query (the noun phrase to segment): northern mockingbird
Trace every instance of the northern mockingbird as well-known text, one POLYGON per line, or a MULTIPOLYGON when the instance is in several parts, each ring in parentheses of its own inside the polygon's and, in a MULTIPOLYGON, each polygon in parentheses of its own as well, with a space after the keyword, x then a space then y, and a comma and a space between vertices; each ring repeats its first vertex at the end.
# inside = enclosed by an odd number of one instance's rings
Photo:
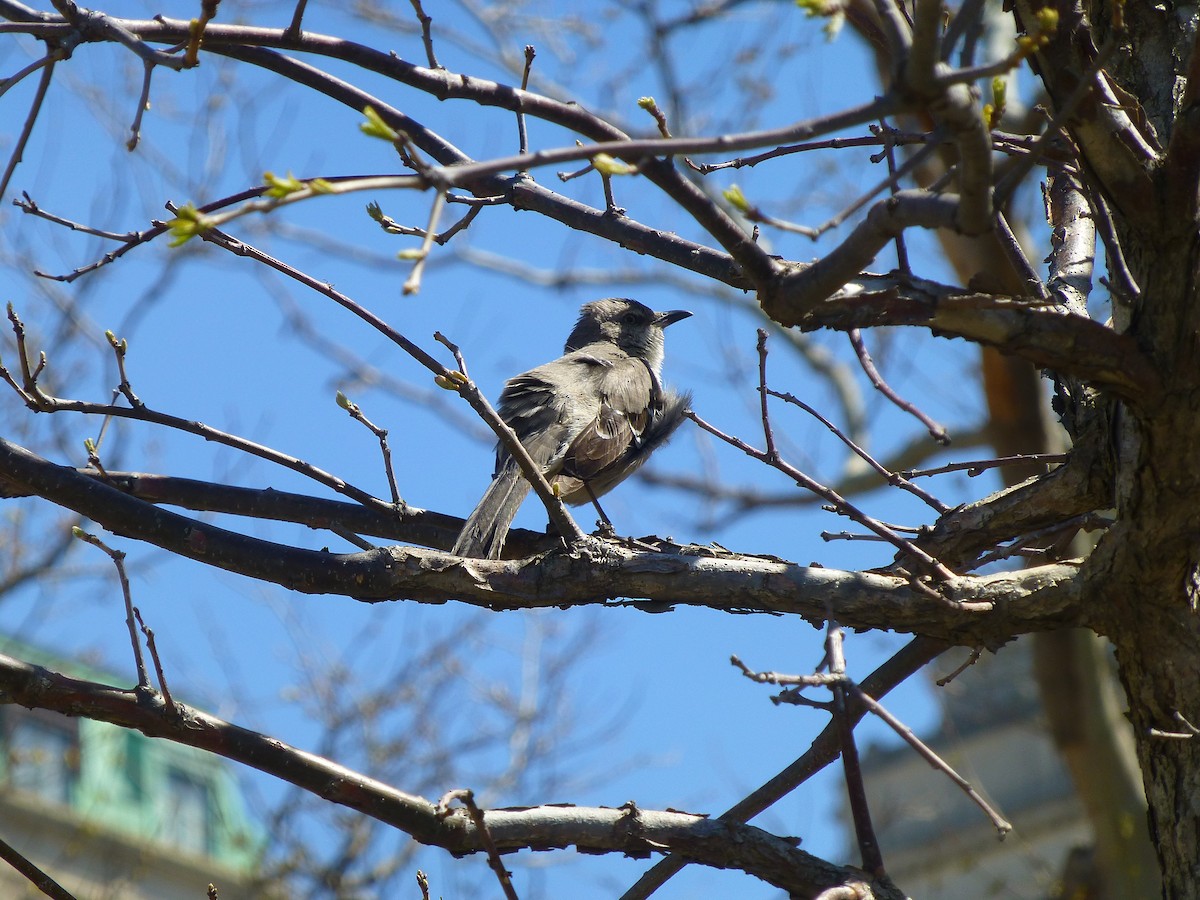
MULTIPOLYGON (((594 501, 639 468, 656 448, 663 445, 681 423, 691 396, 663 388, 660 377, 664 356, 664 328, 691 315, 688 311, 655 312, 636 300, 611 298, 586 303, 565 345, 564 356, 508 380, 501 396, 498 414, 511 427, 565 503, 573 505, 594 501)), ((531 487, 502 443, 497 446, 496 466, 491 485, 467 520, 452 552, 458 556, 498 559, 515 514, 531 487)))

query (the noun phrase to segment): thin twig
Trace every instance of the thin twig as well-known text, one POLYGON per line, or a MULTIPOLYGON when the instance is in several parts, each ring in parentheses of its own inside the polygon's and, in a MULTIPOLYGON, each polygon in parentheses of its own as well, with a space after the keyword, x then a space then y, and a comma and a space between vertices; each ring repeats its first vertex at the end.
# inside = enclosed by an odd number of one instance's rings
POLYGON ((45 55, 24 67, 12 75, 0 82, 0 97, 27 77, 38 70, 63 58, 63 51, 59 49, 52 49, 45 55))
POLYGON ((600 172, 602 183, 602 187, 605 199, 605 211, 607 215, 618 216, 623 216, 626 210, 616 204, 612 186, 612 178, 608 173, 600 172))
POLYGON ((189 21, 189 37, 184 55, 184 61, 187 67, 199 65, 199 52, 203 44, 204 32, 210 21, 216 17, 219 8, 220 0, 201 0, 201 12, 199 17, 189 21))
POLYGON ((422 39, 429 67, 433 69, 441 69, 442 67, 437 60, 432 40, 431 29, 432 19, 424 11, 421 0, 410 0, 412 6, 421 26, 422 39))
POLYGON ((767 455, 773 461, 778 460, 779 456, 775 443, 772 429, 770 423, 768 405, 768 391, 766 377, 767 347, 767 332, 760 328, 757 332, 757 343, 759 382, 760 414, 763 429, 767 455))
MULTIPOLYGON (((524 50, 524 66, 521 83, 521 92, 527 91, 532 64, 536 54, 535 48, 531 45, 525 45, 524 50)), ((524 154, 528 152, 528 145, 527 130, 524 112, 519 106, 516 112, 519 144, 519 153, 524 154)), ((524 170, 519 174, 525 174, 524 170)))
POLYGON ((137 105, 134 119, 131 128, 131 135, 126 144, 127 150, 134 151, 140 142, 141 128, 144 113, 148 108, 152 76, 155 66, 149 62, 145 62, 143 80, 141 91, 137 105))
POLYGON ((444 818, 452 814, 449 804, 456 800, 462 802, 475 826, 486 851, 489 866, 495 874, 507 900, 520 900, 511 881, 511 874, 505 867, 485 820, 484 813, 475 802, 473 791, 469 789, 459 789, 447 793, 438 802, 438 814, 444 818))
POLYGON ((298 0, 290 24, 284 32, 285 39, 298 41, 302 35, 302 22, 308 0, 298 0))
POLYGON ((439 331, 435 331, 434 335, 434 339, 446 347, 450 351, 454 358, 459 371, 465 376, 470 377, 467 368, 466 362, 459 346, 450 340, 443 334, 439 331))
POLYGON ((755 204, 749 202, 744 196, 739 198, 738 210, 746 220, 756 224, 754 237, 757 242, 757 224, 763 224, 785 232, 794 233, 815 240, 821 236, 821 229, 790 222, 770 215, 755 204))
POLYGON ((849 448, 890 484, 912 493, 938 512, 943 513, 949 510, 949 506, 910 482, 905 474, 892 472, 847 435, 833 423, 812 407, 792 394, 768 389, 767 393, 804 410, 823 424, 849 448))
POLYGON ((948 62, 960 38, 964 38, 964 45, 959 57, 959 67, 964 68, 970 65, 974 55, 974 49, 982 29, 985 0, 965 0, 949 23, 942 38, 942 61, 948 62))
POLYGON ((126 622, 129 632, 137 671, 139 691, 152 691, 142 652, 140 641, 137 636, 137 632, 129 582, 124 565, 125 553, 109 547, 95 535, 75 526, 71 530, 75 537, 98 548, 110 557, 115 565, 122 590, 127 617, 126 622))
POLYGON ((938 132, 934 131, 929 143, 915 152, 899 167, 866 191, 839 212, 820 225, 815 230, 818 236, 838 226, 861 209, 877 195, 885 190, 895 193, 900 188, 900 179, 919 166, 936 151, 939 145, 938 132))
POLYGON ((1030 261, 1016 236, 1009 225, 1005 214, 997 207, 994 219, 994 234, 1004 255, 1027 289, 1027 294, 1043 301, 1049 299, 1050 293, 1043 282, 1037 269, 1030 261))
POLYGON ((1167 739, 1184 740, 1193 740, 1200 736, 1200 728, 1194 725, 1185 717, 1179 711, 1175 711, 1173 718, 1182 726, 1184 730, 1179 732, 1174 732, 1151 728, 1148 733, 1154 737, 1167 739))
POLYGON ((173 246, 177 246, 191 236, 202 236, 206 232, 224 225, 236 219, 255 213, 269 213, 281 207, 308 201, 318 197, 339 195, 355 192, 400 189, 425 190, 429 185, 422 175, 371 176, 337 180, 319 178, 299 179, 293 177, 279 178, 268 173, 268 184, 248 194, 253 198, 232 209, 214 214, 207 213, 204 208, 196 208, 190 205, 175 208, 174 204, 166 205, 177 217, 165 225, 176 237, 173 246))
POLYGON ((141 408, 145 405, 133 390, 126 371, 126 358, 128 350, 128 343, 126 339, 118 339, 112 331, 106 331, 105 336, 114 352, 120 380, 116 391, 124 396, 133 408, 141 408))
POLYGON ((75 896, 60 885, 52 878, 4 840, 0 838, 0 859, 6 862, 43 894, 56 900, 76 900, 75 896))
MULTIPOLYGON (((36 276, 69 284, 86 274, 114 262, 136 247, 146 243, 171 230, 172 222, 153 222, 151 227, 141 231, 118 234, 95 229, 46 212, 26 196, 25 203, 14 199, 13 203, 24 211, 79 231, 122 242, 122 246, 89 264, 79 267, 67 274, 55 275, 35 269, 36 276)), ((253 211, 269 211, 279 204, 276 200, 254 207, 244 207, 219 217, 212 216, 216 212, 262 196, 273 188, 270 184, 262 184, 206 204, 195 209, 206 228, 214 228, 225 221, 253 211)), ((389 187, 405 187, 395 182, 396 177, 410 182, 409 187, 421 187, 418 181, 410 181, 414 176, 394 176, 379 180, 373 176, 350 176, 330 175, 296 180, 306 184, 318 183, 336 188, 328 193, 337 193, 336 186, 349 182, 355 183, 357 190, 385 189, 389 187)), ((166 208, 175 216, 180 210, 174 203, 166 203, 166 208)), ((491 198, 480 198, 479 205, 489 205, 494 202, 491 198)), ((448 198, 457 202, 476 202, 465 198, 448 198)), ((320 192, 311 190, 305 197, 320 192)))
POLYGON ((146 638, 147 646, 153 664, 155 668, 161 692, 165 703, 170 710, 178 715, 181 711, 173 699, 166 681, 164 670, 156 645, 154 632, 146 625, 138 608, 133 606, 133 613, 141 630, 146 638))
POLYGON ((416 261, 412 270, 402 287, 403 294, 408 295, 418 293, 420 289, 421 279, 433 242, 433 236, 436 232, 437 225, 444 207, 446 193, 446 189, 439 189, 436 193, 431 208, 427 230, 421 247, 416 253, 416 261))
MULTIPOLYGON (((1106 285, 1114 297, 1114 313, 1121 308, 1130 309, 1140 296, 1141 291, 1127 264, 1110 208, 1101 191, 1095 190, 1087 178, 1081 178, 1081 184, 1087 196, 1098 235, 1104 245, 1107 268, 1116 279, 1106 285)), ((1116 315, 1118 330, 1123 330, 1124 323, 1116 315)))
POLYGON ((927 133, 893 132, 890 139, 877 135, 846 138, 834 138, 818 141, 809 141, 777 147, 759 154, 731 159, 715 163, 696 163, 685 157, 685 162, 698 174, 709 174, 714 171, 730 168, 754 167, 761 163, 791 154, 822 150, 837 150, 850 148, 884 146, 890 141, 894 145, 924 144, 945 142, 944 136, 935 132, 927 133))
MULTIPOLYGON (((840 685, 869 711, 881 719, 935 768, 943 772, 953 781, 980 807, 993 823, 1002 839, 1013 827, 977 793, 972 786, 935 752, 918 738, 912 730, 889 712, 866 691, 845 674, 843 661, 840 673, 834 671, 836 657, 828 656, 831 660, 829 675, 781 675, 777 673, 754 673, 735 657, 731 661, 753 680, 779 684, 793 684, 803 686, 823 686, 831 688, 840 685)), ((798 694, 788 693, 775 698, 782 702, 807 705, 798 694)), ((827 639, 827 647, 836 650, 836 645, 827 639)))
POLYGON ((42 71, 41 77, 24 124, 16 142, 3 176, 0 176, 0 199, 6 193, 12 176, 17 166, 22 160, 24 151, 30 137, 53 76, 56 63, 56 59, 49 59, 42 71))
POLYGON ((936 680, 935 684, 939 687, 945 687, 978 661, 982 654, 982 648, 977 647, 972 649, 967 658, 958 666, 948 674, 936 680))
MULTIPOLYGON (((639 99, 638 106, 648 112, 654 119, 659 132, 663 138, 671 138, 672 136, 665 113, 659 108, 654 98, 647 96, 639 99)), ((694 168, 698 168, 689 160, 685 161, 694 168)))
POLYGON ((791 140, 805 139, 816 134, 837 131, 895 113, 901 104, 895 96, 883 96, 869 103, 812 121, 797 122, 782 129, 751 132, 733 136, 723 135, 708 138, 688 137, 602 140, 598 142, 533 152, 517 156, 435 167, 430 174, 435 183, 449 187, 468 185, 483 177, 530 168, 589 159, 602 153, 627 162, 675 155, 733 151, 771 145, 791 140))
MULTIPOLYGON (((841 749, 839 724, 831 721, 814 740, 807 750, 773 777, 732 806, 719 817, 719 821, 748 822, 803 784, 837 758, 841 749)), ((862 687, 875 697, 882 697, 946 649, 949 645, 927 637, 915 637, 863 680, 862 687)), ((672 855, 656 863, 630 888, 623 894, 621 900, 645 900, 689 862, 677 855, 672 855)), ((849 699, 852 717, 858 722, 865 714, 865 709, 852 695, 849 699)))
POLYGON ((880 542, 885 540, 878 535, 848 532, 848 531, 837 532, 821 531, 818 536, 825 542, 831 542, 837 540, 866 542, 880 542))
POLYGON ((886 723, 903 739, 934 767, 940 770, 959 786, 966 794, 989 818, 1002 840, 1012 829, 1012 825, 993 809, 981 795, 947 763, 917 737, 913 731, 890 713, 858 686, 851 681, 849 683, 857 699, 886 723))
POLYGON ((44 354, 40 354, 38 367, 31 369, 23 324, 10 305, 9 317, 13 324, 25 384, 20 387, 1 366, 0 374, 20 395, 28 407, 39 412, 73 412, 90 415, 109 416, 147 422, 185 432, 219 443, 290 469, 366 506, 377 508, 381 511, 394 510, 393 506, 336 476, 298 458, 197 421, 153 410, 143 403, 135 408, 78 400, 61 399, 47 394, 39 385, 38 378, 46 363, 44 354))
POLYGON ((767 333, 759 328, 758 343, 761 404, 761 413, 768 442, 768 452, 773 452, 773 440, 767 418, 766 395, 771 395, 797 406, 810 414, 823 424, 849 448, 890 484, 912 493, 940 514, 948 511, 950 507, 910 482, 904 476, 891 472, 829 420, 808 404, 791 394, 767 388, 765 370, 767 333))
POLYGON ((1009 465, 1019 465, 1033 463, 1043 463, 1047 465, 1066 463, 1069 454, 1061 453, 1045 453, 1043 454, 1020 454, 994 458, 992 459, 956 462, 933 468, 905 470, 898 474, 910 479, 937 475, 966 470, 970 477, 974 477, 991 468, 1009 465))
POLYGON ((388 440, 388 430, 375 424, 365 416, 360 407, 339 390, 336 394, 336 401, 339 406, 348 412, 351 417, 360 423, 375 435, 380 445, 385 471, 394 505, 399 509, 403 510, 405 504, 400 496, 393 468, 392 457, 388 440))
MULTIPOLYGON (((467 228, 479 214, 483 207, 490 204, 486 202, 475 203, 475 198, 464 198, 457 196, 446 196, 447 203, 460 202, 471 205, 466 213, 452 225, 444 231, 434 234, 433 241, 439 245, 445 245, 457 234, 467 228)), ((424 237, 429 233, 427 229, 402 224, 383 213, 377 203, 372 202, 367 208, 370 215, 387 233, 406 236, 424 237)))
POLYGON ((830 674, 839 678, 839 682, 831 686, 833 717, 838 725, 842 747, 843 772, 852 819, 864 869, 876 878, 884 877, 885 869, 881 849, 872 823, 863 775, 854 734, 854 723, 847 706, 846 668, 841 629, 831 617, 827 620, 826 653, 830 674))
MULTIPOLYGON (((818 482, 782 459, 772 459, 768 454, 749 445, 740 439, 727 434, 701 418, 692 411, 687 411, 685 415, 706 431, 750 456, 768 464, 785 474, 804 489, 816 494, 831 504, 837 512, 864 526, 921 563, 933 574, 940 579, 947 580, 954 578, 954 574, 941 563, 909 540, 898 535, 877 520, 863 512, 835 491, 818 482)), ((930 597, 938 597, 957 608, 990 609, 992 605, 987 603, 980 605, 954 603, 933 590, 930 597)), ((932 591, 928 586, 914 580, 913 585, 917 590, 932 591)))
POLYGON ((94 440, 89 438, 84 441, 87 457, 88 465, 95 469, 106 482, 108 479, 108 475, 99 455, 99 445, 107 429, 108 424, 111 420, 110 417, 105 417, 102 421, 101 429, 98 437, 94 440))
POLYGON ((899 397, 880 375, 866 347, 860 329, 851 329, 847 334, 863 369, 875 388, 898 407, 912 415, 924 425, 933 439, 944 446, 948 446, 952 442, 944 427, 922 412, 914 404, 899 397))
POLYGON ((746 678, 757 683, 797 687, 830 687, 842 680, 843 676, 818 672, 810 674, 790 674, 771 671, 757 671, 750 668, 736 655, 731 655, 730 664, 739 669, 746 678))
POLYGON ((1092 510, 1023 535, 1008 545, 999 547, 979 557, 969 565, 972 570, 1018 555, 1029 557, 1045 555, 1052 552, 1063 544, 1064 540, 1074 536, 1079 530, 1090 531, 1110 528, 1115 520, 1092 510), (1043 550, 1029 549, 1029 545, 1041 541, 1047 542, 1050 546, 1043 550))
MULTIPOLYGON (((896 164, 895 155, 895 143, 892 139, 894 129, 887 125, 887 121, 881 118, 879 132, 884 138, 883 153, 887 163, 889 175, 893 185, 892 190, 894 194, 898 186, 899 175, 896 164)), ((897 233, 894 240, 897 258, 897 270, 911 275, 911 269, 904 232, 897 233)))
POLYGON ((342 538, 352 545, 358 547, 360 550, 369 551, 377 549, 377 546, 339 523, 333 522, 328 525, 328 530, 342 538))

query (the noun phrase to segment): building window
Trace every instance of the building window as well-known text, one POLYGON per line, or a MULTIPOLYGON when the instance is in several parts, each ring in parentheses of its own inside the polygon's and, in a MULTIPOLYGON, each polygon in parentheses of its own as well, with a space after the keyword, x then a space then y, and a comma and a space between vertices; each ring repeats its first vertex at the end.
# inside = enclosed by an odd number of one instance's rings
POLYGON ((8 783, 14 788, 63 804, 69 804, 79 769, 79 739, 77 721, 57 714, 8 708, 5 712, 3 733, 7 766, 8 783))
POLYGON ((165 813, 161 835, 164 841, 180 848, 199 854, 208 854, 211 850, 211 834, 212 814, 211 789, 207 782, 189 773, 173 768, 168 770, 164 798, 165 813))
POLYGON ((143 757, 147 740, 141 735, 128 730, 124 735, 124 752, 122 761, 123 773, 131 797, 136 803, 141 803, 145 798, 144 765, 143 757))

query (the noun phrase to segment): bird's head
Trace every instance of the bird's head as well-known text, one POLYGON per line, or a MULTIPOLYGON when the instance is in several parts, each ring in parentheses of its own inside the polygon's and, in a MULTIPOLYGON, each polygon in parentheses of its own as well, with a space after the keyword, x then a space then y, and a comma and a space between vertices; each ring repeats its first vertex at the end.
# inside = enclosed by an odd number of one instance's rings
POLYGON ((602 342, 613 343, 630 355, 644 359, 657 373, 662 365, 664 340, 663 329, 677 321, 692 316, 691 312, 683 310, 656 312, 638 301, 625 298, 607 298, 586 303, 581 309, 580 316, 566 343, 564 352, 569 353, 591 344, 602 342))

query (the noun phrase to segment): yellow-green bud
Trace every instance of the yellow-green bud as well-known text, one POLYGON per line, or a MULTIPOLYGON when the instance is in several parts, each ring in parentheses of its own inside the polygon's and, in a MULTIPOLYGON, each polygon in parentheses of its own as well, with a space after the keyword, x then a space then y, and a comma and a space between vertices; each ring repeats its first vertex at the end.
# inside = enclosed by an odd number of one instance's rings
POLYGON ((752 208, 740 187, 736 184, 732 184, 722 192, 723 197, 735 208, 744 214, 750 212, 752 208))
POLYGON ((368 104, 363 111, 367 121, 360 124, 361 131, 366 135, 394 142, 398 140, 400 136, 398 132, 386 123, 377 111, 368 104))
POLYGON ((268 170, 264 175, 264 182, 267 186, 266 196, 274 198, 283 198, 290 194, 301 191, 305 188, 305 184, 294 176, 290 171, 286 177, 278 177, 268 170))
POLYGON ((636 168, 605 153, 599 153, 591 158, 591 162, 595 169, 602 174, 610 176, 619 175, 627 175, 635 173, 636 168))

